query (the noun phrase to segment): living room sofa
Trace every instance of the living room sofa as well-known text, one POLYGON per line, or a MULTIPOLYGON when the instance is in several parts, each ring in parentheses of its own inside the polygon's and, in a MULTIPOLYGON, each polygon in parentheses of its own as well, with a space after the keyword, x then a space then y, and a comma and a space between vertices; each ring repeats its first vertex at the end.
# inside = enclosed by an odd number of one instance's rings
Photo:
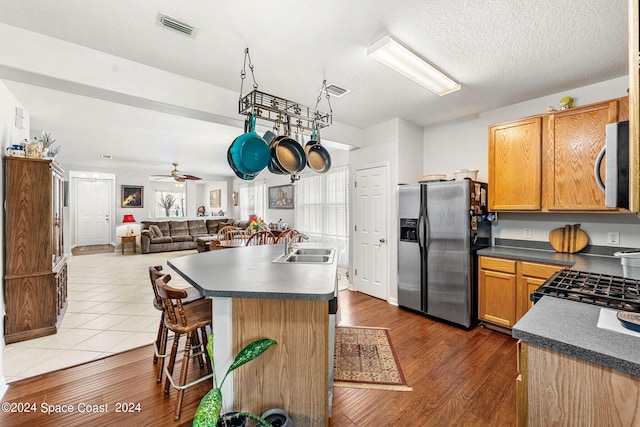
POLYGON ((216 238, 218 229, 227 225, 233 225, 244 228, 248 225, 247 221, 228 219, 221 219, 173 221, 142 221, 140 237, 142 254, 180 250, 195 249, 203 250, 203 242, 207 242, 212 239, 216 238))

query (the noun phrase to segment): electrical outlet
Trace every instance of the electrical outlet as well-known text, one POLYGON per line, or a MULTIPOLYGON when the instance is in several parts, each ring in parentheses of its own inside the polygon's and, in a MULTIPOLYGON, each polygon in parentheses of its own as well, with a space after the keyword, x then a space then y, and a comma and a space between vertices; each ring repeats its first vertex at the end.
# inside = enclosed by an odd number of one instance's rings
POLYGON ((618 232, 608 232, 607 235, 607 243, 613 245, 619 245, 620 243, 620 233, 618 232))
POLYGON ((531 239, 532 237, 532 232, 531 228, 524 228, 523 231, 523 237, 527 239, 531 239))

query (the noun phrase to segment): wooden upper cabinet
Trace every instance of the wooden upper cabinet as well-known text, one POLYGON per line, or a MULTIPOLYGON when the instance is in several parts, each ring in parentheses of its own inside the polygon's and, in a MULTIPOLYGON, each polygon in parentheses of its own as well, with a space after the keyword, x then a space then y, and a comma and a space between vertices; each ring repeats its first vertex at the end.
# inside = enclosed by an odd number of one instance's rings
POLYGON ((538 116, 489 127, 489 189, 488 194, 489 210, 541 210, 541 150, 542 142, 541 138, 542 118, 538 116))
MULTIPOLYGON (((618 122, 618 99, 606 102, 559 112, 548 116, 548 146, 546 153, 545 181, 543 187, 546 196, 545 205, 549 210, 605 210, 604 194, 597 185, 594 175, 594 167, 598 154, 605 145, 605 134, 606 124, 618 122)), ((600 173, 604 177, 604 161, 600 173)))

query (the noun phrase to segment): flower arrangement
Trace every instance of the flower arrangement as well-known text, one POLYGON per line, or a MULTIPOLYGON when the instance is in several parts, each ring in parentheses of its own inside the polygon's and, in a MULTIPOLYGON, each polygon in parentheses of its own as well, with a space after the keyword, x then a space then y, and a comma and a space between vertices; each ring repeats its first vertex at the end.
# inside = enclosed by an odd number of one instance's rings
POLYGON ((54 158, 60 152, 61 148, 60 146, 52 147, 56 140, 52 137, 51 133, 48 133, 42 130, 42 137, 38 140, 42 146, 42 153, 45 158, 54 158))
POLYGON ((249 218, 249 223, 250 227, 254 229, 255 231, 259 231, 263 229, 264 225, 264 221, 262 218, 255 216, 257 215, 252 214, 249 218))

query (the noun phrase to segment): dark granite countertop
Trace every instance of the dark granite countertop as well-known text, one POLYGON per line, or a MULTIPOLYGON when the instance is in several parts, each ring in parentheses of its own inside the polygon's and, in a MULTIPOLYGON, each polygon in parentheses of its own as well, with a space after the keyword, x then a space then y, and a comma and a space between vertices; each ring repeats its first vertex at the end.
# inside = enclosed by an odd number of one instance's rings
POLYGON ((544 295, 514 326, 512 330, 512 336, 525 342, 562 353, 617 370, 635 375, 640 377, 640 338, 611 330, 597 327, 601 307, 595 305, 562 299, 544 295))
POLYGON ((613 256, 595 255, 591 255, 578 253, 574 254, 562 253, 547 250, 523 248, 503 246, 493 246, 477 251, 478 255, 492 257, 534 262, 549 264, 569 266, 571 269, 586 272, 619 276, 623 276, 622 266, 619 258, 613 256))
MULTIPOLYGON (((175 258, 167 261, 169 266, 205 295, 211 297, 279 299, 328 300, 334 297, 336 284, 337 262, 337 253, 331 264, 279 263, 271 262, 284 252, 284 244, 277 245, 265 245, 216 250, 175 258)), ((328 247, 320 243, 302 243, 295 246, 308 247, 328 247)))

